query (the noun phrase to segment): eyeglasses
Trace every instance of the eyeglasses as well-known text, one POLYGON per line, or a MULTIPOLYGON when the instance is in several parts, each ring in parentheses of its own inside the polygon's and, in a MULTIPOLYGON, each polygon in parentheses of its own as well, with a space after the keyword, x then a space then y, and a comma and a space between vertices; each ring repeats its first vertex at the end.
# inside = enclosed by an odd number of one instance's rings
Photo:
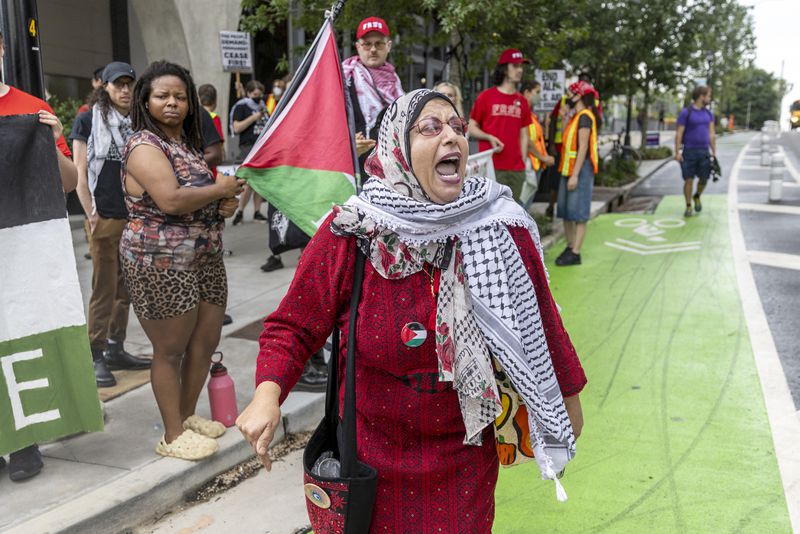
MULTIPOLYGON (((444 123, 439 119, 435 117, 428 117, 420 120, 411 126, 409 130, 416 128, 421 135, 430 137, 439 135, 443 131, 444 123)), ((460 117, 452 117, 446 122, 457 135, 466 137, 467 129, 467 121, 460 117)))
POLYGON ((121 80, 116 80, 112 82, 111 82, 113 86, 120 90, 125 89, 123 88, 133 89, 135 82, 132 80, 127 81, 121 80))
POLYGON ((359 46, 368 50, 372 49, 373 47, 377 50, 380 51, 386 48, 388 41, 386 40, 381 40, 370 42, 362 40, 358 40, 357 43, 359 46))

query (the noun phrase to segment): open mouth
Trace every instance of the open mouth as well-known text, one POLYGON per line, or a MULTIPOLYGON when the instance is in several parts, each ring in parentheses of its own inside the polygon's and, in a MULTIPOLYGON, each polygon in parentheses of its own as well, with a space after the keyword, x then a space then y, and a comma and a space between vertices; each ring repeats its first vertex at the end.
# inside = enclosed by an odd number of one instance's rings
POLYGON ((459 174, 460 168, 461 157, 460 153, 455 152, 446 155, 437 162, 435 166, 435 170, 442 180, 446 182, 457 182, 461 179, 459 174))

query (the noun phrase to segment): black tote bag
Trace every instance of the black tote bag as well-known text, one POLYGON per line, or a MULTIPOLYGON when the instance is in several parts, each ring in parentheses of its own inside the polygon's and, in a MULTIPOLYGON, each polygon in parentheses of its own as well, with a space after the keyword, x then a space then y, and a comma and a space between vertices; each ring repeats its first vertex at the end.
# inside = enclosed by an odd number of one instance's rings
POLYGON ((339 348, 339 329, 334 327, 332 355, 329 364, 325 415, 308 442, 303 455, 304 485, 308 514, 315 534, 360 534, 368 532, 372 516, 377 484, 377 473, 375 469, 357 459, 355 378, 355 357, 357 312, 359 303, 364 272, 365 256, 358 246, 350 308, 350 315, 345 373, 345 390, 343 420, 339 420, 338 409, 339 374, 338 370, 339 348), (333 451, 333 456, 342 464, 340 477, 325 477, 312 474, 312 469, 319 457, 326 451, 333 451))
POLYGON ((268 204, 268 219, 269 235, 268 244, 271 251, 274 255, 279 255, 287 251, 305 247, 310 242, 310 237, 302 230, 271 204, 268 204))

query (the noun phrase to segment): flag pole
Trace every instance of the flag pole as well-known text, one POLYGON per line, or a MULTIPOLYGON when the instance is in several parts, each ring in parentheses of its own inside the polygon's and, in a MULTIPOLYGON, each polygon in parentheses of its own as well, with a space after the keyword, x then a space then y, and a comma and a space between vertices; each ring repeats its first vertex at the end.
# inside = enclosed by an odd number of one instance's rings
MULTIPOLYGON (((307 51, 287 88, 285 93, 276 106, 259 138, 267 134, 273 121, 281 114, 293 96, 309 69, 317 46, 320 41, 326 24, 330 24, 332 31, 335 20, 341 12, 346 0, 336 0, 330 9, 325 11, 325 19, 313 42, 307 51)), ((356 193, 361 191, 361 175, 355 141, 355 124, 352 106, 344 77, 341 61, 339 67, 343 84, 345 104, 348 121, 348 128, 350 135, 351 155, 353 163, 356 193)), ((255 144, 258 145, 258 139, 255 144)))
MULTIPOLYGON (((352 104, 344 75, 341 60, 339 66, 343 84, 345 102, 348 121, 348 128, 350 136, 351 154, 353 163, 356 192, 360 194, 362 181, 358 156, 355 141, 355 122, 352 104)), ((345 0, 336 0, 330 10, 326 11, 326 17, 330 22, 333 29, 335 20, 341 12, 345 4, 345 0)))

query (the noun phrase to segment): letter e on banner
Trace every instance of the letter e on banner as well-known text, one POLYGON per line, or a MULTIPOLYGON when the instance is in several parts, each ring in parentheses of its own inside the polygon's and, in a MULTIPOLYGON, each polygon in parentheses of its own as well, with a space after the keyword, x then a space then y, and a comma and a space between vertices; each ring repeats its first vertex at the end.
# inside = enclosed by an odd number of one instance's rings
POLYGON ((43 357, 42 349, 27 351, 14 354, 8 356, 0 357, 0 366, 6 381, 8 394, 11 404, 16 430, 24 428, 33 424, 56 420, 61 417, 58 409, 26 415, 23 409, 20 393, 28 390, 49 388, 49 382, 47 378, 18 382, 13 367, 15 362, 27 361, 43 357))

